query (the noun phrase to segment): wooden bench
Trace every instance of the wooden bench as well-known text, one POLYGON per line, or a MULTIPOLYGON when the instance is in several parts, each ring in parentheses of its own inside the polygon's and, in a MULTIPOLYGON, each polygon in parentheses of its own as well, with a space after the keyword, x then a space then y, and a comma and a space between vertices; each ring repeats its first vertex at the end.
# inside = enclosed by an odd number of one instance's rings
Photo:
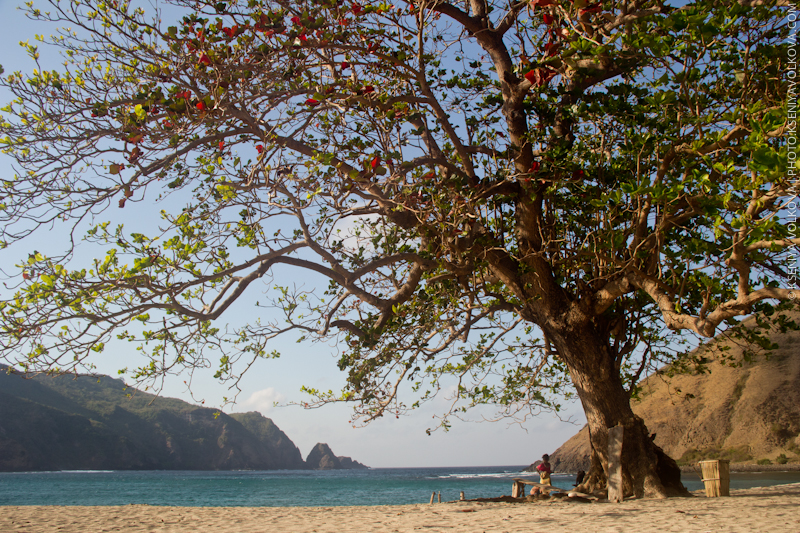
POLYGON ((554 490, 562 492, 569 492, 566 490, 550 485, 543 484, 539 482, 531 480, 519 478, 513 478, 512 497, 516 498, 525 497, 525 487, 528 486, 538 487, 544 490, 543 492, 554 490))

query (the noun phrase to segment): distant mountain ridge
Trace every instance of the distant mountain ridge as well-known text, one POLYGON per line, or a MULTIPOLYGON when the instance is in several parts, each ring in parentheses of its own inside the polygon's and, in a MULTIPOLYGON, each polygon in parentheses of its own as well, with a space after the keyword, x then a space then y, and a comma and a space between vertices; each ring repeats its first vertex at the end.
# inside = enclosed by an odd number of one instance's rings
MULTIPOLYGON (((641 401, 633 402, 633 411, 643 418, 658 445, 681 464, 692 465, 703 459, 727 459, 739 465, 781 463, 791 466, 800 462, 800 332, 790 330, 784 333, 773 331, 769 338, 779 346, 768 359, 763 357, 737 367, 723 365, 716 361, 710 363, 710 373, 673 376, 653 375, 643 382, 644 388, 641 401)), ((557 471, 568 472, 588 470, 591 455, 588 428, 584 428, 551 454, 551 462, 557 471)), ((742 348, 729 341, 719 341, 719 346, 727 347, 726 354, 734 360, 741 360, 742 348)), ((700 347, 700 354, 713 358, 707 347, 700 347)), ((794 321, 800 321, 800 312, 787 313, 794 321)))
MULTIPOLYGON (((110 377, 71 376, 22 378, 19 374, 7 374, 7 367, 0 367, 0 471, 76 470, 81 469, 114 470, 136 469, 169 470, 261 470, 318 468, 305 462, 298 448, 271 420, 256 412, 227 414, 171 398, 159 397, 133 389, 124 390, 124 382, 110 377)), ((336 468, 358 468, 351 463, 339 461, 336 468)))

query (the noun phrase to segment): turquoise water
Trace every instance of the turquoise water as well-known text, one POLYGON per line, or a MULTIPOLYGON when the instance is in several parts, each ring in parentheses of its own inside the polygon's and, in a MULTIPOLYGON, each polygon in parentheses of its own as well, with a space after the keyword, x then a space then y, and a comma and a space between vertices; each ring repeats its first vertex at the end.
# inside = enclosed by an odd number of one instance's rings
MULTIPOLYGON (((459 491, 464 491, 466 498, 493 497, 511 494, 512 477, 536 477, 521 472, 523 467, 416 468, 327 471, 255 471, 219 472, 175 471, 143 471, 0 473, 0 505, 111 505, 142 504, 176 506, 330 506, 428 503, 432 491, 441 492, 443 501, 459 499, 459 491)), ((800 482, 800 472, 770 472, 731 474, 731 488, 746 488, 800 482)), ((702 488, 699 476, 684 473, 684 483, 691 491, 702 488)), ((565 488, 572 486, 573 476, 553 474, 553 484, 565 488)))

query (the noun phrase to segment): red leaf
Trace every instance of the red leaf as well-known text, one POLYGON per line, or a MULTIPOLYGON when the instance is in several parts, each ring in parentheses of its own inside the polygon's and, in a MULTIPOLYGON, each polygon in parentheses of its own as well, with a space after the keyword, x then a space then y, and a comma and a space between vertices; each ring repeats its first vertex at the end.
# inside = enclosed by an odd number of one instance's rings
POLYGON ((196 104, 196 108, 201 111, 202 111, 206 110, 206 106, 204 102, 201 101, 196 104))
POLYGON ((545 24, 549 26, 553 24, 555 20, 553 16, 549 14, 545 13, 543 16, 543 20, 545 24))
POLYGON ((596 2, 596 3, 588 5, 584 8, 579 11, 579 15, 589 14, 594 13, 600 12, 602 9, 602 2, 596 2))
POLYGON ((290 19, 291 21, 292 22, 297 25, 302 25, 301 20, 298 16, 295 16, 290 19))
POLYGON ((555 3, 555 0, 531 0, 530 5, 534 7, 544 7, 552 5, 555 3))
POLYGON ((550 69, 546 67, 537 68, 525 74, 524 77, 534 85, 539 86, 545 85, 556 75, 556 71, 550 69))
POLYGON ((141 156, 142 152, 142 150, 137 146, 132 150, 128 158, 129 162, 133 163, 134 162, 141 156))
POLYGON ((541 169, 541 165, 539 161, 534 161, 532 164, 530 171, 531 173, 535 173, 539 171, 541 169))
POLYGON ((258 153, 258 154, 262 154, 264 149, 263 145, 258 145, 257 144, 256 149, 258 153))
POLYGON ((30 279, 30 275, 26 272, 23 272, 22 277, 26 280, 30 279))
POLYGON ((126 198, 124 197, 119 200, 118 205, 119 208, 125 208, 126 198))
POLYGON ((302 42, 307 42, 307 37, 305 33, 301 33, 298 37, 302 42))
POLYGON ((358 15, 359 15, 364 11, 362 6, 356 3, 355 2, 352 6, 351 11, 352 9, 353 14, 358 15))
POLYGON ((543 69, 542 68, 543 72, 541 75, 541 79, 540 84, 543 85, 547 84, 553 77, 557 74, 556 71, 549 69, 543 69))
POLYGON ((343 61, 341 64, 341 69, 346 69, 350 67, 350 63, 346 61, 343 61))
POLYGON ((562 43, 550 42, 544 46, 545 54, 548 58, 549 57, 555 56, 559 49, 562 43))
POLYGON ((219 141, 218 145, 220 150, 223 150, 224 148, 225 142, 223 141, 219 141))
POLYGON ((372 169, 374 169, 380 164, 381 160, 380 156, 377 156, 373 158, 370 164, 372 169))
POLYGON ((312 98, 308 98, 305 103, 309 106, 314 107, 318 106, 321 103, 317 100, 312 98))
POLYGON ((370 85, 367 85, 363 87, 361 93, 364 94, 368 94, 374 92, 374 87, 370 85))
POLYGON ((211 65, 211 60, 207 54, 203 53, 199 59, 199 62, 207 66, 211 65))

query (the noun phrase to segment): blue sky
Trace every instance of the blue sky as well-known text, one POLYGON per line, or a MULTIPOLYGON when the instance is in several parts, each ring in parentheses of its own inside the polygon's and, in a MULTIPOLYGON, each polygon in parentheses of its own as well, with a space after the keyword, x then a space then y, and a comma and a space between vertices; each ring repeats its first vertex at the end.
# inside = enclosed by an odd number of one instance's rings
MULTIPOLYGON (((564 417, 572 417, 578 424, 563 422, 549 415, 544 415, 520 425, 503 422, 455 422, 450 432, 436 431, 429 437, 424 430, 435 425, 434 416, 445 410, 445 400, 438 400, 407 417, 377 421, 365 428, 353 429, 348 422, 352 409, 341 404, 308 411, 298 406, 272 407, 272 402, 302 402, 306 399, 299 389, 304 385, 324 390, 341 388, 345 378, 335 365, 335 347, 322 344, 297 344, 287 337, 279 347, 284 355, 278 360, 259 361, 243 379, 237 405, 226 411, 259 411, 273 420, 298 446, 305 457, 316 442, 327 442, 338 455, 346 455, 374 467, 518 465, 531 463, 547 452, 551 452, 579 429, 584 420, 579 405, 569 405, 564 417)), ((0 61, 7 74, 15 70, 30 71, 36 67, 17 43, 26 40, 34 41, 34 33, 49 35, 48 28, 27 20, 17 8, 22 0, 0 0, 0 61)), ((212 378, 213 370, 194 375, 190 392, 183 383, 187 376, 173 377, 165 383, 162 394, 213 407, 218 406, 230 392, 212 378)), ((136 356, 131 348, 123 345, 109 348, 94 361, 100 373, 115 374, 119 368, 131 366, 136 356)), ((7 269, 25 255, 21 247, 0 251, 0 267, 7 269)), ((38 235, 36 243, 25 243, 45 253, 57 237, 56 232, 38 235)), ((58 63, 58 52, 40 44, 43 62, 51 68, 58 63)), ((0 176, 10 172, 8 161, 0 156, 0 176)), ((241 305, 234 313, 245 316, 253 310, 241 305)), ((0 100, 4 106, 11 97, 0 90, 0 100)), ((481 413, 474 412, 470 418, 481 419, 481 413)), ((109 217, 119 216, 119 211, 109 211, 109 217)))

